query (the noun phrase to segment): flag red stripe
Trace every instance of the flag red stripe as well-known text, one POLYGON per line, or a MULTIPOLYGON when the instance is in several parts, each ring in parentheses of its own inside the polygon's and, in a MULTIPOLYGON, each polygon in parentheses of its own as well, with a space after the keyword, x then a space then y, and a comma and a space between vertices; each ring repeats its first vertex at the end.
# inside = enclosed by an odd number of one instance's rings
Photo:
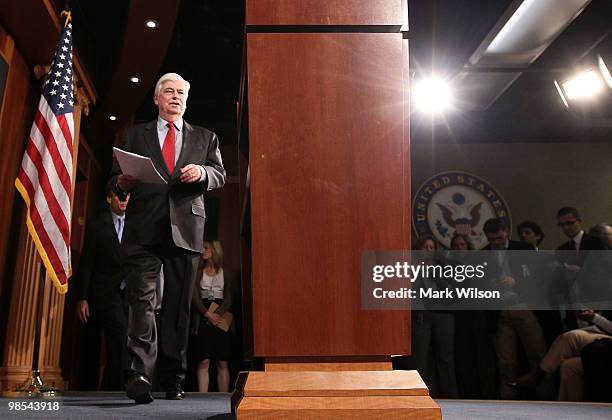
MULTIPOLYGON (((39 176, 38 183, 44 195, 47 205, 48 210, 51 214, 62 235, 64 241, 68 246, 69 242, 69 227, 68 222, 60 205, 58 202, 52 189, 48 175, 43 165, 42 158, 39 151, 34 145, 32 140, 30 139, 26 148, 26 152, 35 166, 39 176)), ((34 195, 32 195, 31 200, 35 199, 34 195)))
POLYGON ((29 197, 33 200, 34 194, 34 188, 31 181, 26 173, 23 168, 21 168, 18 175, 18 178, 21 182, 24 187, 25 187, 29 197))
POLYGON ((57 120, 60 128, 63 134, 63 136, 66 142, 67 147, 70 153, 71 159, 73 155, 73 150, 72 144, 73 140, 68 123, 66 119, 66 114, 62 114, 57 116, 57 120))
POLYGON ((56 274, 60 282, 64 285, 67 281, 67 276, 61 261, 45 228, 35 203, 33 194, 34 188, 31 181, 27 175, 23 170, 20 170, 18 177, 28 193, 30 205, 29 210, 30 219, 37 233, 39 239, 56 274))
MULTIPOLYGON (((40 110, 37 110, 35 117, 35 123, 44 139, 48 151, 52 158, 52 161, 56 169, 57 174, 62 185, 68 196, 70 198, 71 184, 71 179, 64 164, 55 139, 51 130, 40 110)), ((33 142, 31 138, 29 142, 33 142)))

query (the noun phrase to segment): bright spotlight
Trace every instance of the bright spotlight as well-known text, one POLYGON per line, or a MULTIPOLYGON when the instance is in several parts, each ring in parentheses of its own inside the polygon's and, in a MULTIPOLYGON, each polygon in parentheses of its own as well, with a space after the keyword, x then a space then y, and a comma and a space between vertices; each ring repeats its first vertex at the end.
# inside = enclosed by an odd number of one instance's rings
POLYGON ((583 99, 595 96, 603 90, 603 82, 595 70, 588 70, 588 71, 581 73, 570 79, 562 83, 562 86, 569 100, 583 99))
POLYGON ((429 79, 424 79, 416 82, 413 92, 414 103, 417 109, 432 113, 441 112, 448 108, 452 102, 452 95, 451 90, 447 82, 437 78, 433 78, 429 79))
POLYGON ((610 73, 601 56, 598 56, 597 65, 572 76, 572 77, 560 82, 555 81, 555 85, 565 105, 569 107, 569 103, 573 101, 583 101, 592 99, 601 94, 605 90, 606 85, 612 89, 612 79, 610 73))

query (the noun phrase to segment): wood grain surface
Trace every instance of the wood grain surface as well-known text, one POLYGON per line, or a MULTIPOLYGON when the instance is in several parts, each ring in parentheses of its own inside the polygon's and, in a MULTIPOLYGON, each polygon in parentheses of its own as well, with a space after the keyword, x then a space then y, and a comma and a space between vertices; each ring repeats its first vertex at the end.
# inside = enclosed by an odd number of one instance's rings
POLYGON ((360 262, 362 250, 408 249, 410 234, 410 184, 408 118, 405 112, 407 84, 404 80, 407 56, 401 34, 248 34, 249 129, 252 221, 252 290, 254 354, 258 356, 366 356, 410 353, 410 319, 408 311, 365 311, 361 309, 360 262))

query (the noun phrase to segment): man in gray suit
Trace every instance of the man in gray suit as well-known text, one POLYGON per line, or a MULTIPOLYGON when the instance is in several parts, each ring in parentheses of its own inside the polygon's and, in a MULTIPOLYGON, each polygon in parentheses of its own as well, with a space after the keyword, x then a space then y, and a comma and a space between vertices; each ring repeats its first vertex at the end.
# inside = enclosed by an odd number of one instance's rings
POLYGON ((190 125, 183 118, 190 84, 178 74, 168 73, 160 78, 155 88, 154 101, 160 111, 157 120, 135 126, 125 131, 122 149, 151 158, 157 170, 168 183, 163 185, 143 183, 122 173, 116 161, 110 174, 119 194, 131 193, 130 206, 127 210, 121 251, 128 274, 127 285, 127 297, 129 305, 128 332, 128 347, 131 357, 131 363, 126 384, 127 395, 138 403, 150 403, 153 399, 151 393, 151 379, 156 363, 161 385, 165 390, 167 399, 181 399, 185 396, 182 389, 186 368, 186 351, 192 286, 202 248, 205 221, 204 192, 224 186, 225 175, 216 134, 204 128, 190 125), (154 312, 154 298, 157 280, 162 264, 165 278, 160 331, 156 327, 154 312))

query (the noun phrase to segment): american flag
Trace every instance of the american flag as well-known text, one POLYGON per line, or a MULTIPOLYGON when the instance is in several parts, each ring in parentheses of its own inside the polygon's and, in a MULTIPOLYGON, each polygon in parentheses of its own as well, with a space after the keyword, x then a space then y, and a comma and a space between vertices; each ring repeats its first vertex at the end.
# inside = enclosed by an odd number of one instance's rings
POLYGON ((73 141, 74 135, 72 69, 72 25, 68 16, 67 23, 62 30, 55 55, 36 112, 19 173, 15 183, 27 206, 26 224, 49 276, 60 293, 66 293, 68 286, 67 282, 71 274, 70 233, 73 161, 73 141))

